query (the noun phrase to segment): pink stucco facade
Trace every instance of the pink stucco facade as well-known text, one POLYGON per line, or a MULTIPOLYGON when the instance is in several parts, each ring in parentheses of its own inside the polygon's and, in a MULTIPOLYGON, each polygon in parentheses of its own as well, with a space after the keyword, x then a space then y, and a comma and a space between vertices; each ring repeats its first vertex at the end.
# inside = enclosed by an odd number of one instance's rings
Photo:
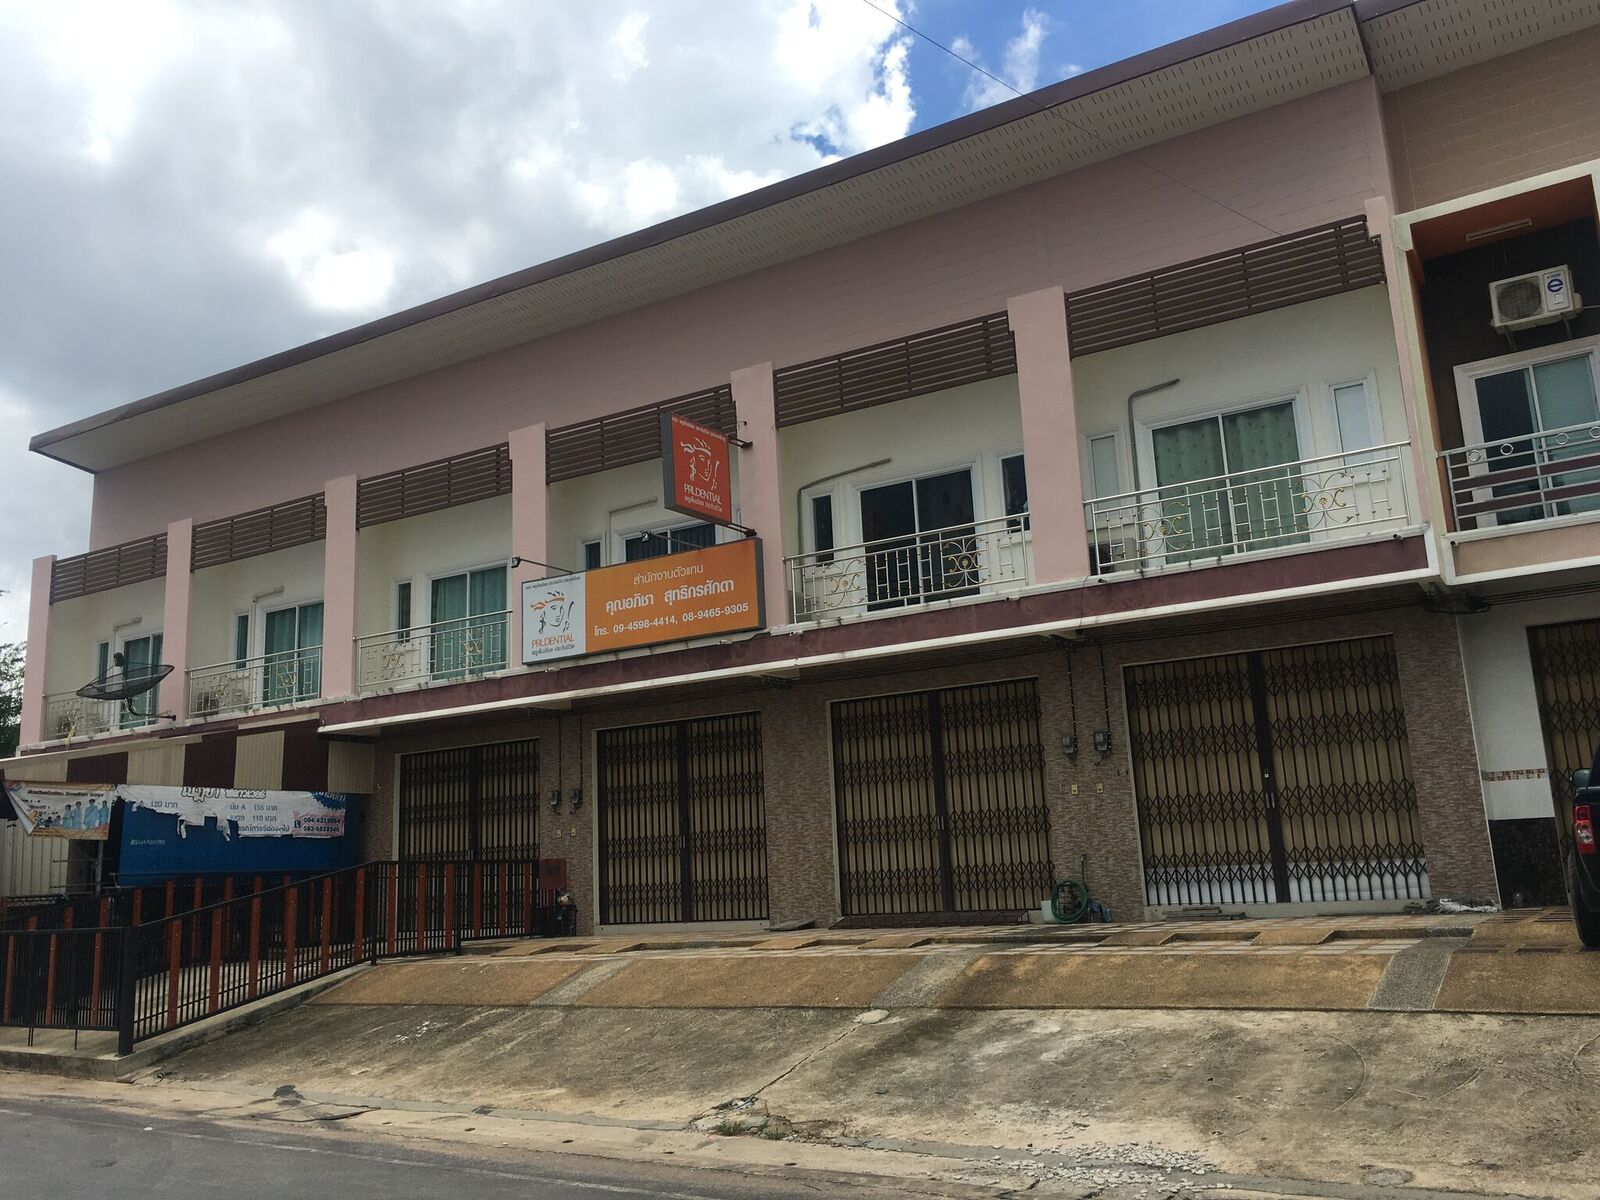
POLYGON ((1009 299, 1045 288, 1076 289, 1361 213, 1387 170, 1375 90, 1364 81, 1348 84, 1073 172, 797 260, 465 363, 103 472, 96 479, 90 547, 115 545, 188 517, 201 522, 318 491, 328 479, 381 472, 500 442, 535 421, 556 426, 726 382, 734 371, 766 361, 780 366, 1006 308, 1009 299), (227 480, 227 487, 192 487, 195 479, 227 480), (272 463, 271 471, 239 470, 240 463, 272 463))

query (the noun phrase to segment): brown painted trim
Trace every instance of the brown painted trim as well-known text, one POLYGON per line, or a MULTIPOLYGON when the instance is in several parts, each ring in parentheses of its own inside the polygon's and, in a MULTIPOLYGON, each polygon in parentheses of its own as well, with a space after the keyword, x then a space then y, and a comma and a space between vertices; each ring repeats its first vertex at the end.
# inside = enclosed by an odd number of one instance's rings
POLYGON ((320 540, 326 536, 326 513, 324 497, 318 493, 193 526, 190 570, 194 571, 320 540))
POLYGON ((55 561, 51 570, 50 603, 54 603, 166 576, 167 536, 165 532, 55 561))
POLYGON ((646 657, 577 664, 557 671, 523 674, 370 697, 322 706, 324 723, 340 724, 503 700, 537 699, 543 694, 583 688, 602 688, 657 677, 784 662, 792 658, 874 649, 887 645, 1078 619, 1370 578, 1426 568, 1428 555, 1422 536, 1411 536, 1324 549, 1313 552, 1102 583, 1090 580, 1081 587, 908 614, 884 620, 869 620, 652 654, 646 657))

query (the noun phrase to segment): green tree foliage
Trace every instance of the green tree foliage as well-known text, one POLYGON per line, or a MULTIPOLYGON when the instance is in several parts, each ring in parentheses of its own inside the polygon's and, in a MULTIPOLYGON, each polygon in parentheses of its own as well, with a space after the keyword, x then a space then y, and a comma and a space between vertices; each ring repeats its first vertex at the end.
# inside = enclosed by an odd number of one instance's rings
POLYGON ((23 685, 24 643, 0 643, 0 758, 8 757, 15 753, 19 740, 23 685))

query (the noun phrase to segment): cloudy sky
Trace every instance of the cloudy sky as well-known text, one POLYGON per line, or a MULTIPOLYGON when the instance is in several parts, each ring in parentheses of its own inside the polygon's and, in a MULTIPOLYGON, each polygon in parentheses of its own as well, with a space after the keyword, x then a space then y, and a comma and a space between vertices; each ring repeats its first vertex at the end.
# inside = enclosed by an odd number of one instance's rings
POLYGON ((1037 87, 1268 6, 1263 0, 587 0, 582 4, 544 0, 0 0, 0 376, 0 591, 0 642, 24 637, 30 560, 86 549, 89 477, 25 452, 31 434, 666 218, 1003 100, 1011 93, 907 32, 872 6, 894 13, 1021 89, 1037 87))

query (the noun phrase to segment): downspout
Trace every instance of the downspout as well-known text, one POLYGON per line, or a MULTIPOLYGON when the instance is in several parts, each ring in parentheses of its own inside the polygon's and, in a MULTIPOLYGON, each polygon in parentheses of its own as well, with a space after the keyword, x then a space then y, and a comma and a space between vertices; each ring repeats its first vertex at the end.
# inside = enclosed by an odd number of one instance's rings
POLYGON ((1180 383, 1180 378, 1173 378, 1163 382, 1136 390, 1128 395, 1126 406, 1126 416, 1129 453, 1133 477, 1133 485, 1132 492, 1139 493, 1141 486, 1139 475, 1139 460, 1135 438, 1134 406, 1136 401, 1148 395, 1163 391, 1176 386, 1180 383))

